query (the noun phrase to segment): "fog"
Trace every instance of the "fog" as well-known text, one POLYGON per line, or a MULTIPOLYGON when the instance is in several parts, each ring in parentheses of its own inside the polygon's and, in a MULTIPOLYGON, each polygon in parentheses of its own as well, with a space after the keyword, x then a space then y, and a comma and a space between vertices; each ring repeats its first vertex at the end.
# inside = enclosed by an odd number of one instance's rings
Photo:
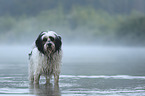
MULTIPOLYGON (((144 47, 118 47, 98 46, 85 46, 73 45, 69 46, 67 45, 63 45, 62 49, 63 53, 62 64, 62 74, 74 74, 78 75, 82 74, 87 75, 130 75, 145 75, 144 70, 144 66, 145 52, 144 47), (68 69, 69 67, 69 71, 68 69)), ((1 61, 1 66, 9 64, 10 65, 15 63, 26 68, 28 65, 28 55, 31 50, 31 46, 22 45, 12 46, 6 45, 8 46, 0 46, 1 53, 0 58, 1 58, 0 63, 1 61)), ((3 68, 3 67, 1 69, 5 70, 3 68)))
POLYGON ((144 92, 145 84, 145 26, 145 0, 108 0, 110 1, 102 0, 60 0, 62 1, 54 0, 42 0, 44 1, 36 0, 0 0, 0 70, 0 95, 11 95, 15 94, 19 96, 24 95, 34 96, 34 95, 38 96, 42 94, 45 96, 51 95, 54 96, 59 96, 63 95, 68 96, 89 95, 93 96, 100 95, 122 96, 126 95, 133 96, 141 95, 141 96, 145 95, 145 90, 144 92), (38 86, 29 85, 28 76, 28 55, 31 51, 32 45, 35 41, 39 34, 43 31, 47 31, 50 30, 54 31, 62 37, 62 49, 63 53, 62 58, 62 62, 59 86, 55 89, 53 85, 45 85, 44 82, 45 81, 42 76, 41 81, 39 88, 38 86))

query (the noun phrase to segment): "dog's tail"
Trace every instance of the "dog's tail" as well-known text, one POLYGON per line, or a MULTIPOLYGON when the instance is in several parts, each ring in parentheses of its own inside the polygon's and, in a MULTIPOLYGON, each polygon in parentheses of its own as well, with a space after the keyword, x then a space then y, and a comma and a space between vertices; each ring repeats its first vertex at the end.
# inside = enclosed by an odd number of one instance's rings
POLYGON ((32 51, 28 54, 29 57, 29 61, 32 55, 32 51))

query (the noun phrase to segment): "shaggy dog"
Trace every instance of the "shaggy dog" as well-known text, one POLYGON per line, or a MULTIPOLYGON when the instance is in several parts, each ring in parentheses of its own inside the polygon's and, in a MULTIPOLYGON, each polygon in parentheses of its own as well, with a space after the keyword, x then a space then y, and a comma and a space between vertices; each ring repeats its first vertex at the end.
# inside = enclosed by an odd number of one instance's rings
POLYGON ((41 75, 45 76, 46 80, 46 83, 50 83, 50 78, 51 80, 52 75, 54 75, 54 83, 57 84, 58 84, 59 80, 60 69, 62 53, 61 47, 62 43, 61 41, 61 37, 54 32, 53 31, 50 31, 46 32, 41 32, 38 37, 30 54, 29 55, 29 82, 30 80, 32 84, 33 82, 38 85, 40 78, 41 75))

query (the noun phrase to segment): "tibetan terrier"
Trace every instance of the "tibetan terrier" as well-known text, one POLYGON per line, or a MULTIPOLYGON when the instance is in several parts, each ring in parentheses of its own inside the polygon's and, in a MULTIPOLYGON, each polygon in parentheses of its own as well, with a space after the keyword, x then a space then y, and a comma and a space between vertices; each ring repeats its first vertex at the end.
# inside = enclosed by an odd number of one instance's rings
POLYGON ((61 37, 54 32, 53 31, 49 31, 47 32, 41 32, 38 37, 30 54, 29 55, 29 79, 31 82, 32 83, 38 84, 40 79, 41 74, 42 75, 45 76, 46 80, 46 83, 49 83, 52 76, 53 74, 54 76, 54 83, 57 84, 58 84, 59 80, 60 69, 62 53, 61 47, 62 43, 61 41, 61 37))

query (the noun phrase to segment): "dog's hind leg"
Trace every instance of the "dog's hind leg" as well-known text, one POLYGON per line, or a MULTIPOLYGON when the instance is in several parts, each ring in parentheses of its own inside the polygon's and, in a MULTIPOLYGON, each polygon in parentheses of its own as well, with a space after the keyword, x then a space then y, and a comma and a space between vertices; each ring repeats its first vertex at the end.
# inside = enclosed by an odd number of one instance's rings
POLYGON ((45 76, 46 80, 46 84, 49 84, 52 76, 45 76), (48 79, 48 77, 49 77, 49 78, 48 79))
POLYGON ((35 84, 39 84, 40 76, 40 74, 36 73, 38 74, 34 74, 34 82, 35 84))
POLYGON ((33 66, 32 61, 29 65, 28 74, 28 78, 31 84, 32 83, 34 82, 34 72, 33 68, 32 64, 33 66))
POLYGON ((50 79, 46 76, 45 75, 46 80, 46 84, 49 84, 50 83, 50 79))
POLYGON ((29 75, 29 79, 30 83, 33 83, 34 81, 34 75, 30 73, 29 75))

